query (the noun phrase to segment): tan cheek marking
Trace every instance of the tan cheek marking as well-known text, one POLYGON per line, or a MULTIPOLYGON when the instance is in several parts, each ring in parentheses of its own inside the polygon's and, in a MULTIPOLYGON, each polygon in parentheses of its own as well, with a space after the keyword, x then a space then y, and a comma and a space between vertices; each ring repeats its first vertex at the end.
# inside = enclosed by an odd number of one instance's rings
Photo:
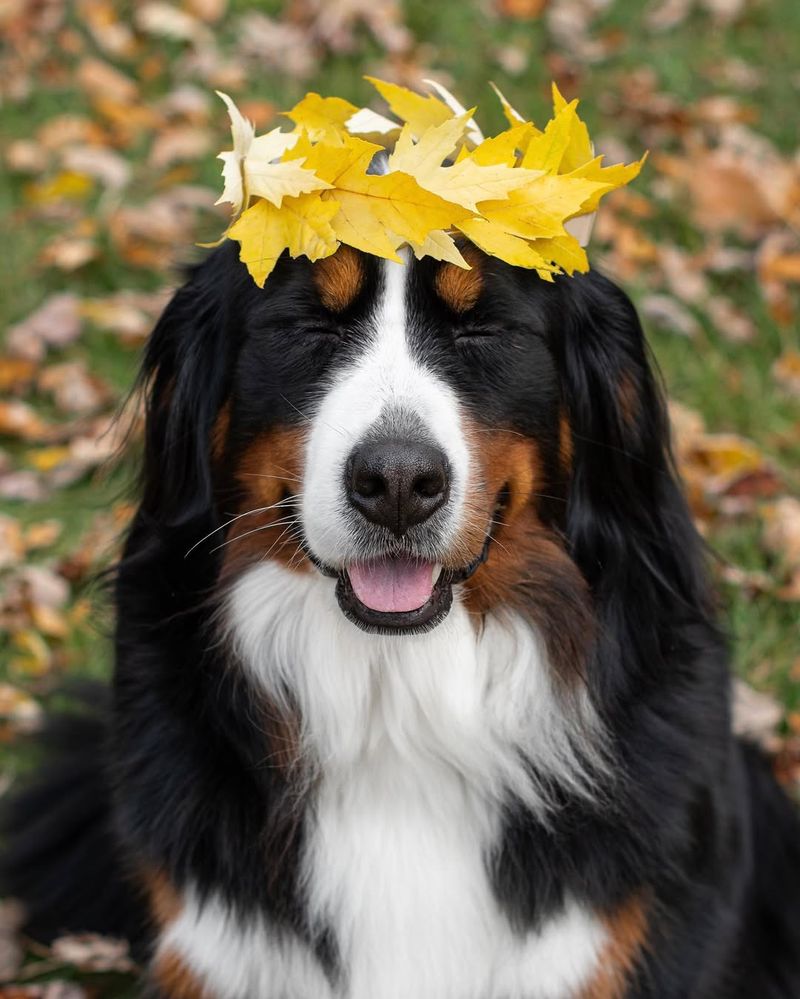
POLYGON ((164 872, 150 868, 142 876, 152 918, 157 927, 163 928, 179 916, 183 906, 180 896, 164 872))
POLYGON ((638 414, 638 391, 634 380, 630 374, 624 372, 620 379, 617 391, 618 404, 623 421, 629 429, 635 426, 638 414))
POLYGON ((351 304, 358 295, 363 285, 365 275, 363 262, 356 250, 343 244, 334 254, 317 262, 312 269, 313 281, 323 305, 334 312, 341 312, 351 304))
POLYGON ((464 585, 464 603, 478 621, 488 612, 499 606, 520 608, 537 624, 545 641, 555 678, 570 688, 581 675, 594 631, 594 620, 588 588, 582 575, 566 550, 560 536, 546 527, 538 517, 535 493, 544 485, 540 453, 535 441, 501 431, 490 431, 471 425, 468 432, 475 468, 469 514, 473 533, 460 539, 459 549, 477 555, 484 541, 484 531, 492 514, 496 496, 505 483, 509 484, 510 502, 499 514, 488 559, 464 585))
POLYGON ((570 423, 566 413, 562 411, 559 420, 559 458, 561 467, 564 472, 570 472, 572 468, 573 456, 574 451, 573 447, 572 432, 570 423))
POLYGON ((600 956, 598 970, 593 978, 580 993, 578 999, 624 999, 632 972, 646 942, 647 924, 645 906, 640 896, 635 896, 604 920, 609 934, 609 940, 600 956))
POLYGON ((228 435, 230 423, 230 403, 226 402, 221 409, 213 425, 210 440, 210 449, 212 457, 215 461, 219 461, 223 456, 228 435))
POLYGON ((168 999, 214 999, 211 993, 203 986, 177 953, 172 950, 165 950, 156 957, 152 970, 152 976, 164 996, 168 999))
POLYGON ((241 489, 241 498, 237 514, 257 509, 261 512, 244 515, 233 522, 226 533, 221 581, 225 581, 248 566, 266 557, 298 571, 312 571, 312 567, 301 551, 286 519, 294 512, 285 506, 271 507, 285 496, 302 491, 302 467, 304 448, 304 435, 301 429, 286 426, 263 435, 253 442, 240 457, 234 474, 241 489))
POLYGON ((483 285, 482 258, 478 251, 474 250, 466 245, 462 250, 462 254, 472 269, 467 270, 446 262, 440 267, 434 282, 436 293, 455 313, 463 313, 474 307, 480 295, 483 285))

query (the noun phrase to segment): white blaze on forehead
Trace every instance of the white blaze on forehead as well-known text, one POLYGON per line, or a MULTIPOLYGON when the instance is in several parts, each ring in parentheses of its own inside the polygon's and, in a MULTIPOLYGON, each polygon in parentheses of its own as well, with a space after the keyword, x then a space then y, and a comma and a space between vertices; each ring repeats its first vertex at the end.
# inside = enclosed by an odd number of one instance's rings
POLYGON ((329 566, 340 567, 357 555, 349 526, 354 516, 345 496, 344 471, 350 453, 384 413, 395 411, 416 418, 428 439, 436 442, 446 455, 451 471, 447 539, 456 535, 460 526, 469 461, 467 443, 462 429, 457 397, 451 388, 415 355, 409 342, 406 293, 409 265, 385 261, 384 284, 369 326, 363 354, 337 376, 324 395, 313 418, 307 447, 302 515, 306 537, 314 554, 329 566))

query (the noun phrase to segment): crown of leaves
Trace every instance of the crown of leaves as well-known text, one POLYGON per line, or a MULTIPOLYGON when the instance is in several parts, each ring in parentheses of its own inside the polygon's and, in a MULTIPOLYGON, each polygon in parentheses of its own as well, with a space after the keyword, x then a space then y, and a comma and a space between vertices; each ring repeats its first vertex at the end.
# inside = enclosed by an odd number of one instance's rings
POLYGON ((315 261, 330 255, 343 243, 379 257, 400 261, 397 250, 406 244, 418 259, 427 255, 468 269, 454 237, 465 237, 485 252, 515 266, 534 269, 545 280, 590 269, 585 249, 600 198, 636 178, 644 161, 604 167, 602 156, 595 156, 587 127, 577 114, 577 99, 567 103, 553 83, 553 117, 541 131, 516 111, 494 85, 509 127, 486 139, 473 118, 476 109, 466 110, 441 85, 428 81, 437 94, 421 95, 400 86, 368 77, 399 122, 341 99, 310 93, 284 115, 295 124, 291 132, 276 128, 259 137, 228 95, 218 93, 227 105, 232 125, 233 150, 222 153, 224 189, 218 203, 231 202, 236 217, 224 235, 241 243, 240 256, 257 284, 262 287, 283 251, 315 261), (385 152, 384 172, 369 171, 377 153, 385 152))

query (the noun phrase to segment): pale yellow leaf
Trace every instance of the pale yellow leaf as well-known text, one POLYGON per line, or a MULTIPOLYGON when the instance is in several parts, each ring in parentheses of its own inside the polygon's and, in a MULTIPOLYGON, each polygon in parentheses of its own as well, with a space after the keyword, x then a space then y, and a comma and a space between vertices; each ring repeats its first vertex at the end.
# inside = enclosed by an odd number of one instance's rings
MULTIPOLYGON (((466 114, 466 109, 448 89, 433 79, 424 79, 423 82, 434 89, 437 94, 456 116, 466 114)), ((466 138, 470 146, 475 147, 481 144, 485 138, 480 128, 472 115, 474 114, 474 109, 466 123, 466 138)))
POLYGON ((441 125, 427 129, 416 144, 412 139, 409 127, 405 126, 389 159, 390 168, 411 174, 423 188, 476 213, 478 203, 504 198, 511 192, 528 184, 540 176, 540 172, 511 167, 504 164, 480 165, 471 154, 448 166, 441 166, 442 162, 452 151, 463 135, 471 112, 466 113, 441 125))
POLYGON ((284 114, 305 130, 314 141, 324 139, 329 140, 346 132, 346 124, 359 110, 356 106, 345 100, 337 97, 321 97, 318 93, 310 92, 297 104, 284 114))
POLYGON ((490 85, 499 99, 505 116, 510 126, 526 123, 526 119, 517 111, 511 105, 500 90, 494 83, 490 81, 490 85))
POLYGON ((419 243, 410 243, 411 248, 416 258, 421 259, 426 256, 439 260, 450 262, 464 269, 471 269, 469 264, 462 255, 452 237, 447 233, 441 230, 435 230, 419 243))
POLYGON ((469 216, 468 211, 422 188, 413 177, 399 170, 385 175, 372 175, 367 173, 370 162, 380 147, 348 135, 340 147, 321 142, 310 150, 306 163, 319 176, 332 185, 332 189, 322 193, 321 198, 338 203, 341 209, 333 220, 332 225, 338 239, 366 252, 390 259, 398 259, 396 251, 403 242, 420 243, 433 230, 450 228, 454 223, 469 216))
POLYGON ((404 87, 369 76, 364 77, 375 87, 388 104, 393 113, 409 125, 414 135, 419 136, 428 128, 442 124, 453 116, 450 108, 438 98, 431 95, 422 96, 404 87))
POLYGON ((595 211, 602 197, 609 192, 627 184, 637 177, 647 158, 646 153, 641 159, 630 164, 618 164, 606 167, 602 165, 603 156, 594 157, 584 164, 569 172, 568 176, 578 179, 586 179, 602 185, 587 201, 583 207, 584 211, 595 211))

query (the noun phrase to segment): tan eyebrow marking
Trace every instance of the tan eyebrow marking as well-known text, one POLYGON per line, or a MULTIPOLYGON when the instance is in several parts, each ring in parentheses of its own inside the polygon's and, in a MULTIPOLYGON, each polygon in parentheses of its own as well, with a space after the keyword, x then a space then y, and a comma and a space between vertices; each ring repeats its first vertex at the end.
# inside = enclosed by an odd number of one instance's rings
POLYGON ((480 295, 483 286, 482 257, 472 246, 461 247, 462 254, 472 269, 466 270, 450 263, 444 263, 440 268, 434 280, 435 289, 440 298, 456 313, 463 313, 474 307, 480 295))
POLYGON ((365 277, 364 263, 359 254, 352 248, 343 244, 334 254, 315 263, 312 271, 314 284, 325 307, 335 312, 341 312, 353 302, 361 290, 365 277))

